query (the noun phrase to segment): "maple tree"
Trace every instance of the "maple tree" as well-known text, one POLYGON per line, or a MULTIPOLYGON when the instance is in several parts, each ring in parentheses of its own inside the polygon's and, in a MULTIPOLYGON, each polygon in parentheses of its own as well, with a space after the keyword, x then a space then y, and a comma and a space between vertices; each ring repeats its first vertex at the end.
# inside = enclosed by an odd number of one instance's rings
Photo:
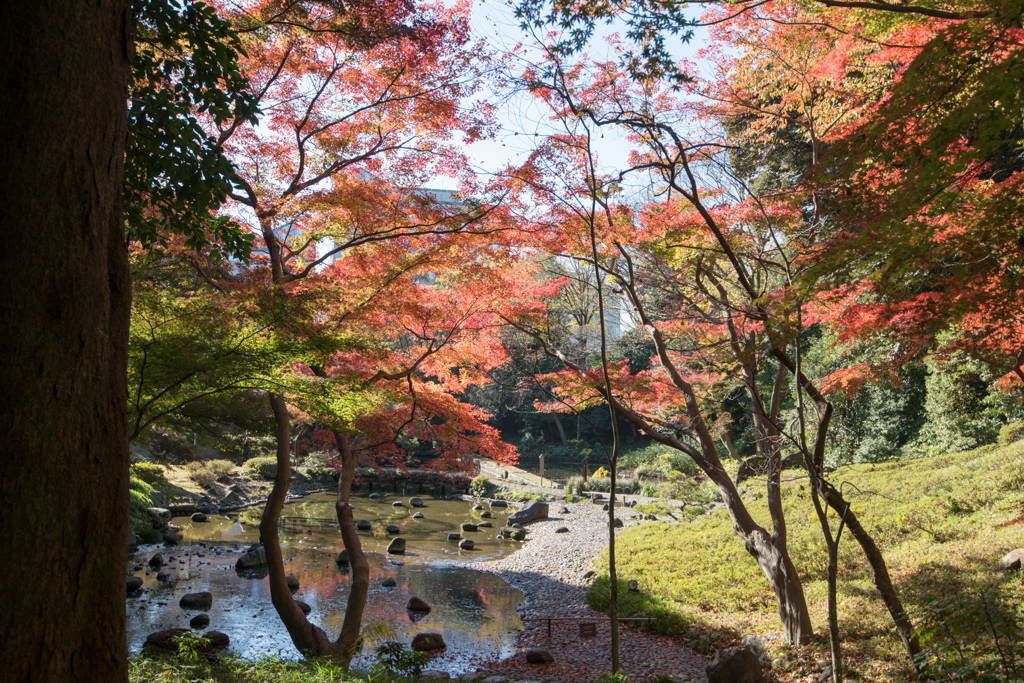
MULTIPOLYGON (((356 3, 343 9, 322 3, 224 2, 217 7, 241 35, 240 75, 249 81, 262 116, 256 126, 243 117, 205 122, 237 170, 238 180, 221 215, 238 223, 254 238, 251 262, 224 266, 182 244, 171 255, 190 264, 202 289, 195 306, 199 319, 238 321, 202 345, 221 377, 241 377, 266 391, 276 425, 278 469, 260 526, 268 560, 272 601, 299 651, 348 663, 354 652, 369 584, 369 565, 361 550, 348 502, 357 463, 389 462, 403 467, 403 441, 429 441, 436 457, 424 467, 457 471, 469 467, 468 453, 482 453, 504 462, 515 454, 484 421, 486 414, 461 400, 467 387, 485 381, 487 369, 503 360, 494 311, 503 305, 497 293, 517 274, 506 212, 499 195, 472 199, 473 181, 457 145, 487 134, 491 107, 463 102, 479 85, 486 54, 468 41, 467 6, 399 3, 356 3), (349 551, 352 581, 344 622, 335 641, 305 618, 287 589, 277 524, 290 479, 292 421, 316 424, 337 449, 340 471, 336 508, 344 546, 349 551), (438 173, 458 178, 469 191, 458 196, 419 189, 438 173)), ((179 290, 169 305, 192 306, 179 290)))

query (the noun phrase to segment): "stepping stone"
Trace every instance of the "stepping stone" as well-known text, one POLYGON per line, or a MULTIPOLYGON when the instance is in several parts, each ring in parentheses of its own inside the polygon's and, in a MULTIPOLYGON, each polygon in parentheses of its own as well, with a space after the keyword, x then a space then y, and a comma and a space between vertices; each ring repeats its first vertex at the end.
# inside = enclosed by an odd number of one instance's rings
POLYGON ((367 497, 371 500, 380 500, 381 498, 381 494, 379 493, 370 493, 367 497))
POLYGON ((463 539, 459 533, 452 532, 448 534, 447 540, 450 542, 457 542, 463 539))
POLYGON ((209 610, 212 604, 212 593, 206 591, 187 594, 182 597, 179 603, 181 609, 206 611, 209 610))
POLYGON ((355 529, 365 531, 372 529, 372 525, 370 521, 366 520, 357 520, 355 523, 355 529))
POLYGON ((396 534, 400 532, 400 528, 396 525, 390 524, 385 526, 385 532, 389 534, 396 534))
POLYGON ((129 576, 126 581, 126 585, 127 593, 132 593, 141 589, 143 585, 143 580, 141 577, 133 576, 129 576))
POLYGON ((484 510, 479 513, 481 518, 490 518, 492 517, 492 513, 488 510, 484 510))
POLYGON ((481 511, 485 509, 483 505, 478 504, 471 508, 475 511, 481 511))
POLYGON ((197 512, 191 515, 190 520, 195 523, 204 523, 208 521, 207 515, 201 512, 197 512))
POLYGON ((501 500, 494 500, 490 501, 490 508, 507 508, 508 506, 507 501, 501 500))
POLYGON ((402 501, 396 501, 392 503, 393 508, 394 507, 404 507, 405 505, 406 504, 402 501))
POLYGON ((391 542, 387 548, 387 553, 392 554, 401 554, 405 552, 406 548, 406 540, 400 537, 395 537, 391 542))
POLYGON ((407 606, 407 610, 411 611, 428 612, 432 609, 427 603, 420 598, 415 596, 409 599, 407 606))
POLYGON ((415 507, 423 507, 424 503, 422 499, 418 497, 412 497, 409 501, 410 506, 415 507))
POLYGON ((299 589, 300 585, 299 578, 292 576, 286 576, 286 583, 291 593, 293 594, 299 589))
POLYGON ((343 549, 337 556, 335 560, 336 564, 341 565, 349 565, 349 554, 347 550, 343 549))
POLYGON ((298 606, 303 613, 308 615, 311 611, 311 606, 308 604, 300 600, 295 600, 296 605, 298 606))
POLYGON ((165 561, 163 556, 161 553, 157 553, 151 557, 148 563, 150 567, 154 568, 158 568, 164 565, 165 561))
POLYGON ((421 512, 417 512, 412 515, 412 518, 416 519, 420 519, 424 518, 423 512, 422 514, 421 512))
POLYGON ((441 634, 433 633, 418 633, 413 639, 410 646, 412 650, 421 651, 430 651, 444 648, 445 644, 441 634))
POLYGON ((199 614, 191 619, 189 623, 191 628, 196 629, 205 629, 209 625, 210 621, 209 615, 205 614, 199 614))
POLYGON ((462 523, 460 526, 462 532, 476 532, 478 529, 477 525, 472 523, 462 523))
POLYGON ((493 524, 489 521, 485 521, 478 524, 477 525, 478 529, 487 528, 493 528, 493 524))
POLYGON ((459 542, 459 548, 462 550, 469 550, 473 549, 474 545, 473 541, 469 539, 464 539, 459 542))

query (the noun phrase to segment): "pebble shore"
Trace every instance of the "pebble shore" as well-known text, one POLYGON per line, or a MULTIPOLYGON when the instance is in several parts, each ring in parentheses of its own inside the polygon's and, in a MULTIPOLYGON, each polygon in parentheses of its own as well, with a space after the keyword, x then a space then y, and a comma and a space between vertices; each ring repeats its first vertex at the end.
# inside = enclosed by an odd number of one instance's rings
MULTIPOLYGON (((485 663, 479 672, 489 681, 534 681, 546 683, 589 683, 595 676, 611 672, 610 629, 607 616, 589 607, 584 600, 589 580, 584 577, 596 555, 607 546, 608 514, 599 504, 588 503, 566 504, 552 501, 549 505, 549 518, 528 523, 529 535, 521 550, 501 560, 475 563, 474 568, 495 573, 527 596, 519 609, 525 628, 517 642, 517 655, 503 661, 485 663), (536 647, 552 654, 555 662, 544 664, 527 664, 525 652, 536 647), (596 636, 580 637, 581 618, 592 619, 596 627, 596 636), (555 533, 561 527, 567 527, 569 532, 555 533), (564 506, 568 513, 558 513, 564 506)), ((630 676, 631 683, 645 683, 659 676, 667 676, 677 683, 706 683, 705 668, 707 660, 689 649, 678 639, 622 624, 619 633, 620 670, 630 676)), ((640 522, 629 508, 617 510, 626 527, 640 522)), ((473 680, 473 676, 463 676, 462 680, 473 680)))

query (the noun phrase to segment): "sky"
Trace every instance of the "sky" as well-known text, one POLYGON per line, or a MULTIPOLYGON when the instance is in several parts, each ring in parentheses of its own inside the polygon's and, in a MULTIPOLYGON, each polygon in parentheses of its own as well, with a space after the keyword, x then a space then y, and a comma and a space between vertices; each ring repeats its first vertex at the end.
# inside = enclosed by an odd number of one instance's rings
MULTIPOLYGON (((499 103, 498 114, 500 130, 495 139, 481 141, 469 146, 465 150, 478 172, 491 173, 510 163, 525 160, 534 147, 534 142, 538 137, 555 130, 545 111, 526 93, 507 93, 485 92, 480 96, 499 103)), ((475 0, 471 17, 471 25, 475 38, 482 39, 488 48, 498 53, 511 53, 519 44, 522 63, 524 67, 527 59, 539 60, 539 50, 528 47, 531 40, 521 28, 514 16, 515 0, 475 0)), ((594 144, 597 154, 604 168, 625 168, 628 164, 628 146, 625 139, 606 130, 603 137, 594 144)), ((615 26, 603 28, 594 42, 591 53, 604 58, 616 59, 604 40, 616 30, 615 26)), ((694 59, 702 36, 698 33, 689 44, 678 42, 673 53, 678 58, 694 59)), ((439 175, 430 183, 433 188, 455 190, 456 182, 439 175)))

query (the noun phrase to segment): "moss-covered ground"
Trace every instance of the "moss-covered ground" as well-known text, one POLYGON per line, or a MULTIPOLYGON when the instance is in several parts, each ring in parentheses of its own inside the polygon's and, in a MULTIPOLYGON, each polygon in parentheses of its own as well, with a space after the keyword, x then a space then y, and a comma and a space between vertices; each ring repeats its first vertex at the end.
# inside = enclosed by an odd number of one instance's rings
MULTIPOLYGON (((932 657, 932 675, 941 680, 1024 680, 1024 651, 1020 627, 1024 613, 1024 579, 1021 572, 996 572, 999 559, 1012 549, 1024 547, 1024 441, 1004 446, 986 446, 973 451, 925 459, 844 467, 830 474, 884 553, 894 582, 932 657)), ((786 471, 784 497, 791 555, 801 574, 815 630, 813 641, 798 649, 783 643, 776 602, 766 579, 733 532, 726 510, 675 522, 646 524, 626 529, 617 537, 621 616, 656 616, 652 628, 685 634, 694 648, 708 653, 752 633, 766 637, 773 675, 779 681, 815 680, 828 653, 827 628, 826 552, 805 479, 798 471, 786 471), (630 578, 639 582, 640 593, 624 590, 630 578)), ((913 680, 913 669, 873 584, 870 570, 855 540, 847 532, 842 538, 839 560, 839 623, 850 679, 869 681, 913 680)), ((752 480, 745 482, 747 505, 761 525, 771 529, 762 485, 752 480)), ((606 572, 594 582, 588 598, 598 609, 607 607, 608 584, 606 572)))

